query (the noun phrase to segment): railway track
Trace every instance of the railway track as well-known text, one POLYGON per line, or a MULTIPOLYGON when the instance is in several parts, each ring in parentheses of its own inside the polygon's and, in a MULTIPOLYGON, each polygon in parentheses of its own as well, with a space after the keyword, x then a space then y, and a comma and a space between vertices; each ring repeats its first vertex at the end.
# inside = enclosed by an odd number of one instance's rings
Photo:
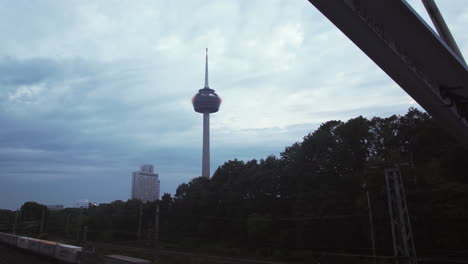
MULTIPOLYGON (((158 258, 166 258, 179 260, 181 262, 189 260, 191 261, 185 263, 198 263, 221 264, 288 264, 284 262, 259 260, 242 258, 220 256, 204 254, 196 253, 191 253, 172 250, 158 250, 157 255, 158 258)), ((104 243, 94 243, 95 249, 103 249, 120 251, 133 252, 137 252, 149 255, 155 254, 154 249, 148 248, 133 247, 129 246, 119 245, 104 243)))
MULTIPOLYGON (((159 250, 157 254, 160 259, 166 259, 177 260, 173 263, 227 264, 291 264, 291 262, 268 261, 242 258, 220 256, 204 254, 183 252, 174 250, 159 250)), ((317 252, 317 259, 305 262, 313 264, 318 263, 326 264, 337 263, 374 263, 372 256, 368 255, 352 254, 325 252, 317 252)), ((427 264, 437 263, 452 264, 468 264, 468 258, 456 258, 445 254, 440 256, 431 256, 421 257, 418 259, 420 263, 427 264)), ((135 252, 143 253, 147 255, 155 254, 154 249, 103 243, 95 244, 97 248, 101 247, 118 251, 135 252)), ((393 263, 393 256, 378 256, 378 263, 393 263)), ((293 262, 298 264, 302 262, 293 262)), ((457 250, 456 252, 460 254, 457 250)))

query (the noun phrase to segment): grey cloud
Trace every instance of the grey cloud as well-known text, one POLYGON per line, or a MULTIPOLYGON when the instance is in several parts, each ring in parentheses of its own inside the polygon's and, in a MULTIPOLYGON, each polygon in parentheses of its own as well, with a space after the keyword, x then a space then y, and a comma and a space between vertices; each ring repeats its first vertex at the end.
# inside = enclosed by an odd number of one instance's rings
POLYGON ((64 76, 60 66, 56 63, 50 60, 46 59, 36 59, 20 60, 14 59, 10 57, 5 57, 0 59, 0 85, 4 86, 15 85, 27 85, 41 82, 45 80, 49 80, 51 76, 57 77, 58 76, 64 76))

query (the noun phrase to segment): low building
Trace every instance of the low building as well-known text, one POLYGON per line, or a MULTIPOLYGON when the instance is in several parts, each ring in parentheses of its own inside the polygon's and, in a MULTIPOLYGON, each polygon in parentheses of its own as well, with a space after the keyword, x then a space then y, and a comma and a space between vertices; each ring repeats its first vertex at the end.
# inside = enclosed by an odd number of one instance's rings
POLYGON ((72 204, 72 208, 89 208, 90 202, 89 203, 88 199, 83 199, 75 201, 73 205, 72 204))

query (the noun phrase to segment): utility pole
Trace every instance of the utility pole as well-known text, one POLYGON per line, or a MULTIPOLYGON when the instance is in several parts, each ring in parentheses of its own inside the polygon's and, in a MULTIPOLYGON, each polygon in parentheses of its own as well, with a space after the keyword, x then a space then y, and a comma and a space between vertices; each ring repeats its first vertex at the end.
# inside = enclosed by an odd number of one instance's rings
POLYGON ((391 228, 393 240, 394 255, 397 264, 401 263, 408 264, 417 264, 417 258, 410 221, 402 179, 400 170, 397 166, 393 167, 384 168, 387 191, 391 228))
POLYGON ((39 234, 42 234, 44 232, 45 220, 46 211, 45 206, 42 210, 41 219, 40 230, 39 234))
POLYGON ((156 204, 155 221, 155 232, 154 237, 155 245, 154 243, 155 249, 158 249, 159 243, 159 220, 160 208, 159 204, 156 204))
POLYGON ((81 264, 85 264, 86 262, 87 242, 87 238, 88 226, 84 226, 83 235, 83 241, 82 246, 83 252, 81 262, 81 264))
POLYGON ((83 209, 81 206, 79 213, 78 222, 77 229, 76 240, 79 241, 80 239, 80 234, 82 222, 82 217, 83 209))
POLYGON ((16 234, 18 221, 19 211, 20 210, 16 210, 14 223, 13 228, 13 234, 16 234))
POLYGON ((67 217, 65 228, 65 234, 67 238, 70 237, 70 229, 69 231, 70 222, 71 214, 68 214, 67 217))
POLYGON ((159 216, 160 208, 159 204, 156 204, 155 218, 154 229, 154 241, 153 262, 155 263, 159 263, 158 258, 159 240, 159 216))
POLYGON ((137 235, 137 239, 140 240, 141 240, 142 219, 143 209, 143 204, 140 205, 139 214, 138 231, 137 235))

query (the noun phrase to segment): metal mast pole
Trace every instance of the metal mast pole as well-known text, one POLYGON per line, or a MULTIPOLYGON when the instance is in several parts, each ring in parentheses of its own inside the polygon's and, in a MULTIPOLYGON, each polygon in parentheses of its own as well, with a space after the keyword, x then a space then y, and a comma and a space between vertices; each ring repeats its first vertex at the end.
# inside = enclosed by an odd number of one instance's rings
POLYGON ((65 228, 65 234, 67 238, 71 236, 70 233, 70 224, 71 214, 68 214, 67 217, 65 228))
POLYGON ((141 240, 142 226, 142 220, 143 208, 143 204, 141 204, 139 210, 139 215, 137 237, 139 241, 141 240))
POLYGON ((208 70, 208 48, 206 48, 206 56, 205 71, 205 84, 204 88, 209 88, 208 70))
POLYGON ((88 226, 84 226, 83 233, 83 241, 82 245, 83 251, 81 264, 86 264, 87 247, 87 240, 88 226))
POLYGON ((156 250, 158 248, 159 240, 159 220, 160 208, 159 204, 156 205, 155 218, 155 231, 154 236, 155 242, 155 246, 156 250))
POLYGON ((20 209, 16 210, 14 223, 13 228, 13 234, 16 234, 18 222, 18 217, 20 210, 18 210, 20 209))
POLYGON ((401 174, 401 173, 398 167, 394 167, 392 168, 385 168, 385 177, 386 183, 391 227, 393 239, 394 255, 396 259, 396 263, 413 264, 417 264, 417 258, 408 210, 406 200, 401 174))
POLYGON ((76 240, 78 241, 80 240, 80 236, 82 221, 83 207, 81 207, 79 211, 79 214, 77 227, 76 240))
POLYGON ((370 225, 371 240, 373 257, 374 257, 374 263, 376 263, 376 259, 375 240, 375 235, 373 219, 373 214, 372 209, 370 196, 369 191, 367 184, 367 178, 365 175, 364 179, 364 183, 363 186, 366 193, 367 200, 368 206, 369 221, 370 225))
POLYGON ((45 220, 45 215, 46 211, 45 210, 47 209, 43 208, 42 210, 41 217, 40 229, 39 234, 42 234, 44 232, 45 220))

